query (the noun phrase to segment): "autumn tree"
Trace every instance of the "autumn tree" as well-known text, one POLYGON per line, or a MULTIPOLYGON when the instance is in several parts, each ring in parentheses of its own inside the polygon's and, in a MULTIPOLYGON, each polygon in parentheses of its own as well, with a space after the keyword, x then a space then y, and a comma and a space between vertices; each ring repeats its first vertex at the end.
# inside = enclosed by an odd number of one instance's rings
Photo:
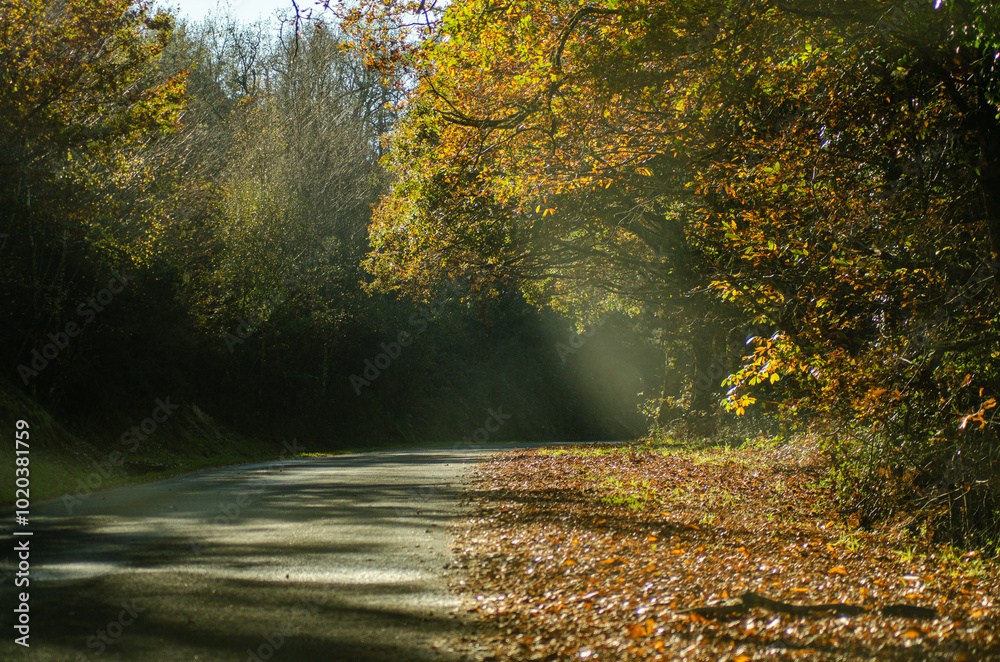
MULTIPOLYGON (((961 447, 984 469, 997 451, 989 421, 995 384, 998 155, 997 10, 992 2, 619 2, 455 3, 443 11, 425 3, 364 5, 340 10, 349 27, 368 42, 369 61, 384 70, 403 66, 416 81, 389 163, 398 179, 378 210, 371 232, 374 248, 367 263, 381 286, 418 292, 445 275, 463 274, 486 294, 500 281, 516 281, 533 300, 590 318, 609 308, 660 320, 673 362, 694 364, 685 374, 688 407, 710 407, 722 377, 730 388, 724 406, 739 414, 762 402, 778 403, 794 421, 827 421, 829 438, 856 440, 832 451, 845 472, 845 483, 876 495, 860 506, 866 518, 892 513, 889 473, 912 486, 944 485, 938 468, 961 447), (967 433, 971 424, 985 428, 976 442, 967 433)), ((978 517, 988 518, 996 496, 984 495, 978 517)), ((680 390, 668 378, 662 402, 680 390)))
POLYGON ((273 39, 261 57, 256 96, 243 102, 243 118, 235 130, 227 165, 220 174, 220 208, 211 233, 219 248, 208 272, 192 284, 191 299, 207 331, 223 339, 233 354, 239 348, 244 359, 237 362, 259 373, 272 355, 281 363, 290 360, 282 357, 308 351, 319 364, 320 391, 326 391, 334 341, 363 306, 358 264, 366 248, 366 227, 372 204, 385 184, 378 160, 381 128, 392 121, 387 95, 392 94, 378 75, 367 71, 352 55, 344 53, 337 34, 322 26, 311 26, 302 34, 273 39), (246 338, 252 335, 251 350, 244 347, 246 338))
POLYGON ((107 279, 110 271, 129 264, 133 240, 148 231, 147 219, 132 216, 118 204, 117 188, 144 166, 130 158, 142 144, 175 129, 183 104, 184 72, 163 80, 155 74, 155 61, 171 34, 172 20, 167 14, 153 12, 151 3, 116 0, 92 0, 68 3, 43 0, 28 0, 0 5, 0 71, 5 82, 0 92, 0 188, 2 273, 4 327, 15 334, 4 343, 11 350, 10 365, 16 365, 63 317, 81 291, 107 279), (104 268, 93 271, 85 260, 97 255, 104 268))

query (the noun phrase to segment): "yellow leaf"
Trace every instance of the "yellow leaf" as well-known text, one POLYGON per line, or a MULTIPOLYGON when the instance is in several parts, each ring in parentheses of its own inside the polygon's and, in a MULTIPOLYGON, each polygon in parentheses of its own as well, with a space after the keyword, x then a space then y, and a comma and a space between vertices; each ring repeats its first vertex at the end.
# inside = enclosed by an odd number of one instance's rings
POLYGON ((749 662, 753 659, 751 657, 743 654, 741 654, 733 658, 733 662, 749 662))

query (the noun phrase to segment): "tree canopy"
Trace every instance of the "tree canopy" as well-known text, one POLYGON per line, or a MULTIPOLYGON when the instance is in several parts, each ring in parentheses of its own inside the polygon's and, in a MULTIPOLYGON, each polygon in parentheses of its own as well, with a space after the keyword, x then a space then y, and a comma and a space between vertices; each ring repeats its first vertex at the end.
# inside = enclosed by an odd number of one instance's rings
POLYGON ((626 313, 663 341, 668 368, 659 404, 661 423, 681 406, 699 412, 718 406, 741 415, 754 406, 869 441, 879 459, 862 472, 878 483, 886 470, 931 481, 932 466, 961 448, 988 465, 997 453, 990 415, 995 409, 998 305, 995 273, 1000 247, 1000 15, 994 2, 639 1, 498 3, 470 0, 440 8, 422 3, 381 3, 339 10, 374 65, 385 71, 404 70, 414 83, 387 162, 396 179, 374 215, 367 265, 379 287, 419 293, 440 278, 461 275, 486 295, 499 283, 516 282, 531 300, 573 314, 585 324, 609 309, 626 313))

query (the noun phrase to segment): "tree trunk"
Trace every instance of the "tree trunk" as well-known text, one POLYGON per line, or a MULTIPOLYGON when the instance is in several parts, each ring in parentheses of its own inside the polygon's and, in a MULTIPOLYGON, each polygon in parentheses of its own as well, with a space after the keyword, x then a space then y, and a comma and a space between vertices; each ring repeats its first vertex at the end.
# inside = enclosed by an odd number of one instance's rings
MULTIPOLYGON (((981 160, 980 169, 980 187, 983 197, 985 214, 990 235, 990 244, 992 252, 991 261, 1000 259, 1000 126, 996 118, 996 109, 990 105, 986 99, 981 99, 978 122, 981 160)), ((1000 278, 994 277, 994 289, 1000 294, 1000 278)))
POLYGON ((677 399, 681 396, 682 385, 681 370, 679 359, 672 359, 668 357, 665 363, 665 370, 659 405, 656 418, 656 425, 661 428, 669 424, 673 420, 679 417, 682 412, 681 408, 677 406, 677 399))
POLYGON ((690 403, 690 413, 709 414, 714 406, 721 381, 729 372, 725 363, 724 356, 719 350, 719 342, 722 332, 721 326, 711 323, 706 323, 694 327, 691 340, 693 360, 692 385, 690 403))

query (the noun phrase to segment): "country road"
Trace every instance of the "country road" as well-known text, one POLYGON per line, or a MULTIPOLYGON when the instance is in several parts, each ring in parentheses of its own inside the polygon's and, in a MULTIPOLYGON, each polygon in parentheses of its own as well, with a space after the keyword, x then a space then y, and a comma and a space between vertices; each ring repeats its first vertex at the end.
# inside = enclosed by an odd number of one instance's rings
MULTIPOLYGON (((87 660, 348 661, 470 660, 440 643, 463 625, 455 615, 461 603, 447 589, 444 575, 451 556, 447 526, 457 511, 463 475, 473 462, 498 448, 470 450, 450 448, 383 451, 208 470, 150 484, 95 493, 74 508, 71 516, 60 500, 37 505, 31 510, 30 588, 15 589, 9 575, 0 590, 4 638, 0 643, 0 659, 74 662, 87 660), (14 609, 18 591, 30 592, 30 649, 14 644, 14 609)), ((4 540, 0 556, 15 563, 12 511, 4 511, 4 540)))

